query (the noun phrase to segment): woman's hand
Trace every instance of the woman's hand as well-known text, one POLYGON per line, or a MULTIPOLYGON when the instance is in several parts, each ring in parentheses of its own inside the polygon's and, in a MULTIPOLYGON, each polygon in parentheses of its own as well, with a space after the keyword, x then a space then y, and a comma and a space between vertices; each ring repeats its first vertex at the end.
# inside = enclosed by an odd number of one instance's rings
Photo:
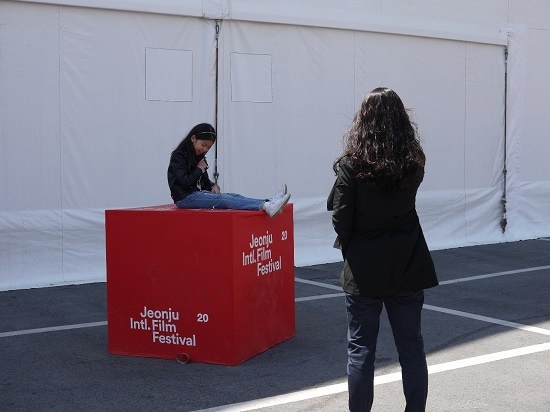
POLYGON ((218 185, 216 184, 215 183, 212 187, 211 192, 216 194, 220 194, 221 192, 221 191, 218 185))

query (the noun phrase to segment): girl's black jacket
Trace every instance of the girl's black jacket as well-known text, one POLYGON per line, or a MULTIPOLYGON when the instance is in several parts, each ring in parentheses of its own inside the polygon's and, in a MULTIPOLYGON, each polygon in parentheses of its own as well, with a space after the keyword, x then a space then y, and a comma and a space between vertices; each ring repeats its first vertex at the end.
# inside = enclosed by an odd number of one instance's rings
POLYGON ((197 165, 202 157, 197 157, 188 149, 175 150, 172 154, 167 172, 168 183, 173 201, 176 202, 182 199, 189 194, 195 191, 204 190, 211 191, 214 183, 210 181, 207 170, 203 171, 197 165))

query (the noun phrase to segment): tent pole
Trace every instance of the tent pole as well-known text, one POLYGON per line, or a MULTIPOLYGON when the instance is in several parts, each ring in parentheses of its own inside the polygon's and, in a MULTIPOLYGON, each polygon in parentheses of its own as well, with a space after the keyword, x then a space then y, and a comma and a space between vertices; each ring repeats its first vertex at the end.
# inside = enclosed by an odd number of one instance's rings
MULTIPOLYGON (((215 129, 218 134, 217 142, 219 141, 218 118, 218 98, 219 76, 219 48, 218 48, 220 28, 220 20, 216 19, 216 24, 215 28, 216 34, 215 41, 216 39, 215 54, 215 116, 215 129)), ((218 179, 219 175, 218 170, 218 143, 216 143, 215 148, 214 174, 213 175, 215 184, 218 184, 218 179)))
POLYGON ((507 223, 507 219, 506 215, 507 209, 506 210, 507 196, 507 92, 508 70, 508 46, 506 46, 504 50, 505 55, 505 59, 504 63, 505 67, 505 74, 504 79, 505 83, 504 88, 504 99, 505 97, 504 106, 504 148, 503 171, 503 193, 501 201, 502 205, 502 217, 500 223, 503 233, 505 232, 507 223))

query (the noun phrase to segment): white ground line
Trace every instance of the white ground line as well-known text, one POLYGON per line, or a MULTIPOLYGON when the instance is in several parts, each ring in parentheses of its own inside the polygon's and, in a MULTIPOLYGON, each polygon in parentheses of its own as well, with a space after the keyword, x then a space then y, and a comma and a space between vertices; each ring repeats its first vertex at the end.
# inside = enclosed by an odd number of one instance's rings
POLYGON ((336 293, 334 294, 328 294, 311 296, 298 298, 295 299, 295 302, 299 302, 317 300, 331 298, 338 297, 342 297, 346 295, 343 293, 336 293))
POLYGON ((92 327, 103 326, 107 325, 107 321, 101 321, 99 322, 86 323, 78 324, 66 325, 51 327, 40 328, 24 330, 5 332, 0 332, 0 338, 7 337, 23 335, 57 331, 92 327))
POLYGON ((489 274, 475 276, 456 279, 449 280, 440 282, 440 285, 445 285, 450 284, 470 281, 484 279, 488 278, 508 275, 529 272, 550 269, 550 265, 542 266, 515 270, 500 272, 489 274))
MULTIPOLYGON (((527 331, 549 335, 550 331, 543 329, 487 317, 428 305, 424 305, 425 309, 432 310, 465 317, 519 329, 527 331)), ((97 322, 41 328, 25 330, 5 332, 0 332, 0 338, 20 335, 40 333, 74 329, 92 327, 103 326, 107 325, 107 321, 97 322)), ((307 284, 333 290, 341 291, 340 293, 320 295, 306 297, 296 298, 295 302, 311 301, 344 296, 341 287, 321 282, 298 278, 294 278, 296 282, 307 284)), ((441 285, 482 279, 534 271, 550 269, 550 265, 546 266, 542 266, 522 269, 469 277, 440 282, 441 285)))
MULTIPOLYGON (((315 388, 272 397, 245 402, 232 404, 194 411, 195 412, 241 412, 282 405, 335 394, 342 393, 347 391, 347 382, 315 388)), ((433 374, 482 364, 526 355, 550 350, 550 343, 545 343, 504 351, 433 365, 428 367, 428 373, 433 374)), ((402 380, 400 372, 375 377, 374 384, 379 385, 402 380)))
POLYGON ((484 316, 474 314, 440 307, 429 305, 424 304, 423 308, 426 309, 463 317, 477 320, 489 323, 508 327, 550 336, 550 330, 526 325, 484 316))
MULTIPOLYGON (((449 280, 440 282, 440 285, 445 285, 464 282, 479 280, 494 277, 504 276, 509 275, 543 270, 550 269, 550 264, 545 266, 541 266, 521 269, 508 271, 498 272, 488 274, 480 275, 449 280)), ((299 278, 295 278, 296 281, 302 283, 309 284, 335 290, 340 290, 341 292, 341 287, 320 282, 313 281, 299 278)))
POLYGON ((342 292, 342 288, 339 286, 331 285, 326 283, 314 281, 309 280, 300 278, 295 278, 295 281, 301 283, 308 284, 321 287, 328 289, 337 290, 341 292, 342 292))
MULTIPOLYGON (((480 315, 470 313, 436 306, 424 304, 423 308, 425 309, 444 313, 476 320, 484 322, 503 326, 545 335, 550 336, 550 330, 521 324, 520 323, 512 322, 480 315)), ((345 293, 341 293, 337 294, 330 294, 320 295, 303 298, 297 298, 296 301, 306 301, 337 297, 343 297, 345 293)))
MULTIPOLYGON (((489 323, 508 327, 550 336, 550 330, 521 324, 517 323, 470 313, 424 304, 423 308, 429 310, 445 313, 453 315, 477 320, 489 323)), ((517 271, 510 271, 478 276, 459 279, 455 281, 450 281, 450 283, 454 283, 463 281, 467 281, 490 277, 500 276, 545 269, 550 268, 550 266, 529 268, 517 271)), ((309 284, 330 289, 341 289, 341 288, 333 285, 297 278, 296 279, 297 282, 309 284)), ((308 297, 306 298, 297 298, 296 301, 302 300, 300 301, 305 301, 328 298, 344 296, 344 292, 337 294, 328 294, 308 297)))

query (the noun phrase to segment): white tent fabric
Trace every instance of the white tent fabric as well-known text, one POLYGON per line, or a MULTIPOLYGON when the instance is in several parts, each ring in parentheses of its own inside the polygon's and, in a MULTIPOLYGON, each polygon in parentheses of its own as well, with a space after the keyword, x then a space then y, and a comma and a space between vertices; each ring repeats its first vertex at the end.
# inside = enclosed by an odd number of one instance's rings
MULTIPOLYGON (((222 134, 226 138, 220 142, 223 183, 239 193, 255 187, 254 193, 276 185, 277 181, 288 181, 305 199, 296 200, 296 243, 298 264, 314 264, 327 259, 340 259, 339 252, 327 250, 327 238, 333 237, 329 214, 325 211, 327 194, 333 181, 332 162, 341 150, 341 138, 364 94, 380 85, 391 85, 414 110, 428 158, 426 177, 419 196, 419 209, 430 246, 447 247, 492 241, 500 231, 504 129, 504 46, 374 33, 317 29, 312 35, 307 27, 232 22, 223 29, 223 60, 233 62, 235 49, 243 56, 270 57, 274 63, 272 76, 273 102, 235 101, 234 67, 223 67, 222 134), (258 171, 242 180, 244 170, 258 171), (264 173, 266 163, 270 165, 271 175, 264 173), (288 114, 288 107, 296 107, 296 111, 288 114)), ((264 89, 266 84, 257 84, 253 89, 264 89)))
POLYGON ((193 123, 215 120, 215 32, 211 23, 203 19, 123 12, 112 13, 101 10, 1 2, 0 6, 2 136, 1 161, 2 165, 0 211, 0 289, 105 279, 104 209, 170 203, 166 180, 167 163, 170 153, 193 123), (163 84, 163 73, 146 73, 147 61, 154 70, 154 61, 174 63, 172 54, 180 52, 191 56, 193 75, 189 90, 181 90, 180 95, 192 94, 192 101, 173 101, 163 84), (152 96, 148 101, 146 92, 149 82, 161 82, 152 96))
MULTIPOLYGON (((542 56, 532 70, 527 44, 543 50, 550 30, 535 33, 522 23, 503 27, 503 21, 441 23, 425 9, 409 16, 350 1, 348 10, 324 0, 311 7, 293 2, 226 1, 125 1, 93 2, 83 0, 58 2, 0 1, 0 277, 0 290, 105 280, 104 210, 170 203, 165 175, 169 154, 194 123, 216 121, 216 99, 218 95, 218 166, 222 190, 263 197, 275 192, 282 182, 289 184, 295 211, 295 261, 298 266, 339 261, 339 252, 331 247, 334 237, 325 200, 333 181, 332 163, 342 149, 342 138, 362 97, 372 89, 382 85, 394 88, 413 111, 427 156, 426 177, 418 196, 418 210, 431 249, 532 238, 550 233, 550 167, 543 157, 549 145, 538 103, 550 82, 543 82, 550 65, 542 56), (507 167, 507 226, 504 234, 501 228, 505 158, 507 167), (216 20, 220 20, 218 87, 216 91, 216 20), (509 45, 508 82, 505 90, 505 45, 509 45)), ((505 12, 501 1, 493 1, 499 15, 505 12)), ((207 157, 214 166, 213 150, 207 157)))

